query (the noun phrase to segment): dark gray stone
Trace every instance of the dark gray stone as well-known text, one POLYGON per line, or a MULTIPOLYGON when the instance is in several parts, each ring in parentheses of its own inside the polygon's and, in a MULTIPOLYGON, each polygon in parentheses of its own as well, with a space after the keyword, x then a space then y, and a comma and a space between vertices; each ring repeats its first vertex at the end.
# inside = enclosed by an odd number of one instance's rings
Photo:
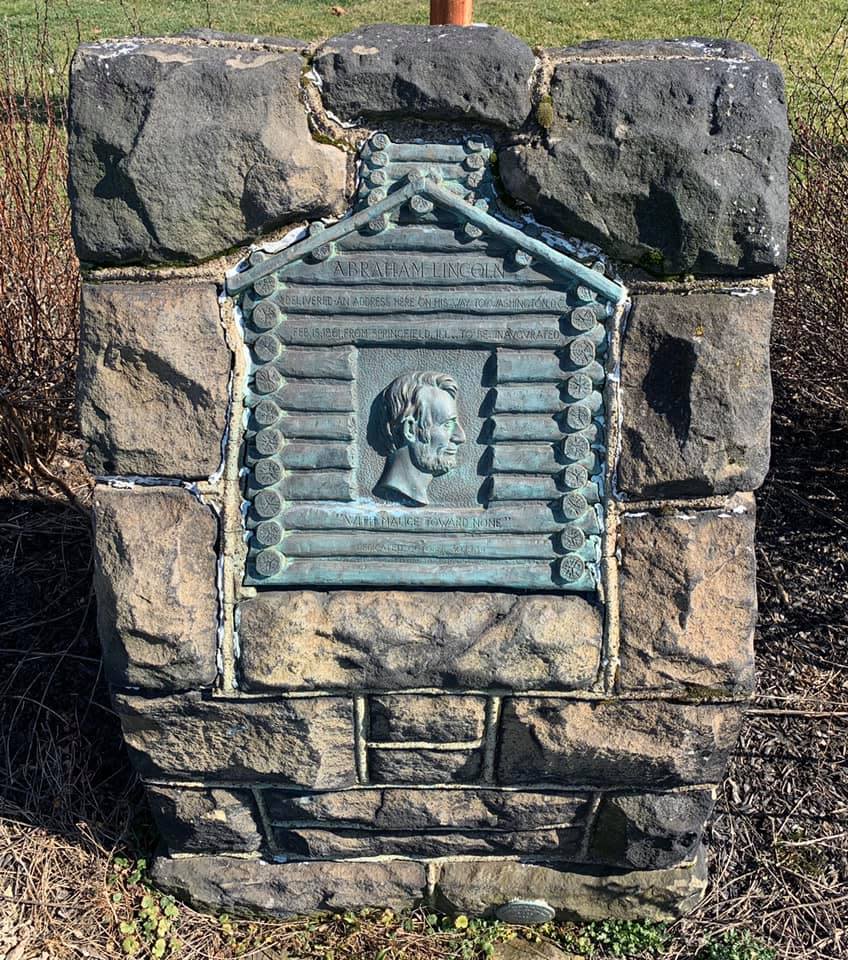
POLYGON ((753 292, 636 295, 623 339, 621 376, 623 417, 618 478, 619 489, 630 499, 703 496, 755 490, 762 484, 769 466, 772 392, 769 359, 769 343, 774 296, 770 289, 753 292))
POLYGON ((414 784, 469 783, 480 780, 482 757, 480 749, 443 751, 423 748, 397 749, 372 749, 368 750, 368 768, 370 781, 380 784, 414 784))
POLYGON ((195 694, 150 699, 118 694, 115 699, 129 753, 141 775, 148 778, 237 780, 242 781, 271 780, 306 788, 339 788, 355 784, 351 700, 339 697, 301 698, 281 702, 207 699, 195 694))
POLYGON ((505 593, 365 591, 289 591, 263 594, 239 604, 242 681, 247 689, 256 690, 448 687, 452 688, 585 689, 593 684, 598 674, 603 629, 600 609, 578 596, 518 596, 505 593))
POLYGON ((252 796, 249 791, 224 789, 196 789, 148 785, 147 796, 159 830, 171 852, 250 852, 258 850, 262 841, 252 796))
POLYGON ((514 899, 543 900, 555 909, 559 919, 572 921, 613 920, 641 920, 668 921, 683 915, 695 907, 703 896, 706 886, 706 859, 702 847, 692 863, 665 869, 646 871, 602 871, 490 858, 474 862, 459 861, 440 863, 436 891, 436 904, 448 913, 492 916, 497 908, 514 899))
POLYGON ((80 260, 95 263, 120 263, 140 261, 198 261, 226 251, 277 226, 296 220, 340 213, 343 207, 346 172, 345 154, 333 147, 312 141, 299 87, 303 60, 296 52, 236 49, 232 47, 134 39, 80 45, 72 62, 69 116, 70 189, 74 238, 80 260))
POLYGON ((470 696, 444 696, 424 694, 409 695, 377 695, 369 698, 369 739, 373 741, 417 741, 450 742, 476 740, 483 736, 486 698, 470 696))
POLYGON ((747 496, 748 503, 725 511, 716 510, 674 515, 625 515, 621 524, 620 623, 620 664, 617 683, 620 691, 663 690, 702 697, 745 696, 754 690, 754 633, 757 611, 757 597, 753 498, 747 496))
POLYGON ((574 860, 580 852, 583 830, 571 827, 553 828, 545 830, 510 832, 491 831, 481 832, 470 831, 429 834, 418 831, 406 831, 395 833, 341 829, 328 830, 305 827, 276 828, 274 835, 278 849, 289 858, 325 858, 393 856, 428 857, 510 855, 543 855, 552 859, 574 860))
POLYGON ((313 64, 322 81, 322 95, 326 108, 343 119, 376 118, 442 120, 477 120, 508 128, 521 127, 531 109, 529 85, 536 59, 528 46, 512 34, 493 27, 417 26, 378 24, 327 40, 317 51, 313 64))
POLYGON ((216 562, 217 521, 211 509, 197 500, 189 491, 174 487, 125 489, 97 486, 94 497, 95 537, 95 584, 98 626, 107 679, 115 687, 138 687, 149 690, 178 690, 211 685, 216 678, 217 619, 216 562))
POLYGON ((309 42, 289 37, 261 35, 241 33, 230 33, 205 27, 187 29, 176 35, 179 38, 185 38, 204 42, 259 46, 295 50, 303 54, 309 46, 309 42))
POLYGON ((700 842, 705 824, 712 810, 714 799, 711 790, 702 789, 677 793, 657 794, 650 793, 607 795, 602 798, 592 833, 588 855, 590 860, 641 870, 664 869, 693 858, 700 842))
POLYGON ((595 62, 621 61, 635 59, 660 59, 681 58, 698 60, 711 59, 757 61, 762 59, 756 50, 748 44, 725 38, 685 37, 672 39, 614 40, 601 39, 585 41, 574 46, 546 49, 545 53, 553 61, 589 60, 595 62))
POLYGON ((513 146, 501 152, 499 167, 506 189, 557 228, 602 246, 608 255, 643 266, 657 274, 691 273, 756 275, 770 272, 785 264, 788 221, 787 161, 790 142, 782 74, 776 64, 758 59, 718 58, 712 53, 700 59, 684 57, 657 59, 657 44, 641 59, 632 59, 632 45, 625 45, 620 62, 612 62, 613 44, 606 45, 602 63, 579 57, 556 64, 551 84, 552 111, 544 142, 513 146))
POLYGON ((560 826, 575 826, 584 822, 590 809, 591 795, 514 790, 505 791, 495 788, 463 789, 411 789, 394 788, 369 788, 352 791, 312 793, 301 795, 270 789, 263 794, 268 814, 272 821, 306 821, 338 826, 369 827, 386 831, 408 830, 422 832, 451 828, 472 830, 495 829, 505 831, 534 830, 560 826))
POLYGON ((412 907, 423 899, 426 891, 426 864, 407 861, 367 862, 318 862, 268 863, 261 860, 219 856, 198 856, 173 859, 159 856, 153 863, 152 878, 158 886, 202 909, 238 915, 260 912, 283 918, 323 911, 354 911, 368 907, 390 908, 399 911, 412 907))
POLYGON ((201 479, 213 474, 221 463, 228 402, 227 389, 231 360, 220 319, 216 288, 212 283, 170 282, 84 284, 82 289, 80 351, 77 379, 78 414, 82 436, 89 445, 85 458, 88 468, 100 475, 131 475, 201 479))
POLYGON ((657 700, 620 700, 574 701, 540 698, 515 698, 505 701, 502 714, 500 750, 498 760, 498 782, 504 786, 548 782, 570 786, 591 785, 614 788, 623 786, 662 787, 720 781, 742 725, 743 709, 741 704, 689 704, 657 700))

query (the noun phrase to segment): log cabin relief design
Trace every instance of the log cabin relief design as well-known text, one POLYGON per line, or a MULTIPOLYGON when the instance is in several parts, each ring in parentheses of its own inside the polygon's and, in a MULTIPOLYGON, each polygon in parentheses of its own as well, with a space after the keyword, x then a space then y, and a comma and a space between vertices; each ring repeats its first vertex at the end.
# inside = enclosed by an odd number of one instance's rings
POLYGON ((228 292, 237 298, 250 355, 243 452, 248 554, 245 582, 253 586, 393 586, 597 591, 607 492, 606 393, 609 333, 627 292, 596 264, 585 265, 498 215, 490 147, 480 139, 454 144, 394 143, 378 132, 362 149, 358 198, 352 214, 330 226, 314 222, 300 240, 280 250, 258 250, 228 278, 228 292))

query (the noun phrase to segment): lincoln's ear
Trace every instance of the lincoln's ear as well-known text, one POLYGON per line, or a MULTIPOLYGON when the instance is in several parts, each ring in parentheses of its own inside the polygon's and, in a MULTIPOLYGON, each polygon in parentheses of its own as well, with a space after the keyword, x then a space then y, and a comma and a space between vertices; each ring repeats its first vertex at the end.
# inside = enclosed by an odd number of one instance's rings
POLYGON ((416 438, 416 428, 414 419, 412 417, 408 417, 403 420, 402 425, 404 439, 408 442, 414 442, 416 438))

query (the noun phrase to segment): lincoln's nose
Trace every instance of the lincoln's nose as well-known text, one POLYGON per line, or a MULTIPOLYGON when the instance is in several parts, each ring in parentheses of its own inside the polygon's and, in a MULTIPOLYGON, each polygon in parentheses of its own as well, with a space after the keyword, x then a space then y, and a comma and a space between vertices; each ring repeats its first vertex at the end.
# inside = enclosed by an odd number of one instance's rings
POLYGON ((456 426, 451 438, 453 443, 458 444, 463 444, 466 440, 466 436, 461 425, 457 422, 456 426))

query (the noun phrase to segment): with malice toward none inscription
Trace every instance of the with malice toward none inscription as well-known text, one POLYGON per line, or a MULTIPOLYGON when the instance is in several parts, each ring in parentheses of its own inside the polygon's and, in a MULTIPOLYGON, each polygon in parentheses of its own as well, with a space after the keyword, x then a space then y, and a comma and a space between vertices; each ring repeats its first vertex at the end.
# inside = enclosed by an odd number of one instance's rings
POLYGON ((600 264, 583 265, 499 216, 484 144, 392 144, 379 134, 366 149, 356 210, 331 226, 314 223, 302 238, 278 251, 257 251, 228 281, 229 292, 238 298, 251 360, 245 403, 244 486, 249 544, 246 583, 255 586, 437 586, 598 591, 607 490, 606 403, 609 333, 624 297, 623 288, 605 276, 600 264), (459 152, 475 160, 468 167, 455 163, 459 152), (423 151, 420 165, 408 160, 416 150, 423 151))

